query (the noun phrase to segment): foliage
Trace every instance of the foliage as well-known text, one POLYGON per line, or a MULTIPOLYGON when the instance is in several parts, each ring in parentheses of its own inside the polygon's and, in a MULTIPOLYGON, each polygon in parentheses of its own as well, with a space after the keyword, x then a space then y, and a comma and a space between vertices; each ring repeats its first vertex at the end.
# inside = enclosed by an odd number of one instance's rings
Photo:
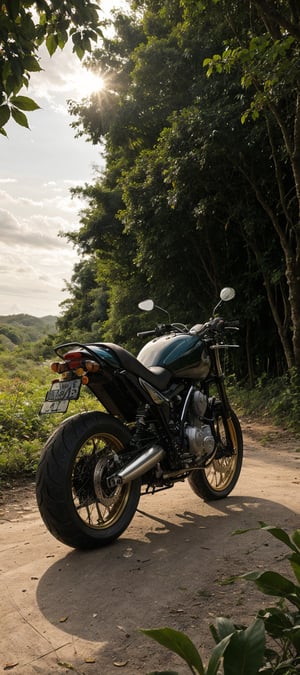
MULTIPOLYGON (((39 415, 40 408, 53 378, 48 364, 32 359, 21 350, 17 348, 14 352, 7 351, 0 354, 1 381, 0 394, 0 480, 9 475, 31 474, 35 472, 42 447, 47 438, 54 428, 65 418, 61 415, 39 415)), ((83 393, 78 404, 71 402, 69 410, 65 417, 70 416, 73 407, 74 412, 79 410, 99 408, 99 402, 85 391, 83 393)))
POLYGON ((262 374, 258 379, 255 387, 243 386, 237 384, 235 377, 228 378, 228 385, 227 390, 234 409, 238 411, 240 415, 244 415, 253 416, 262 419, 268 419, 277 425, 281 425, 299 434, 300 432, 299 408, 300 404, 298 379, 294 370, 280 377, 274 378, 269 378, 266 374, 262 374))
POLYGON ((7 135, 4 127, 10 118, 23 127, 28 127, 28 121, 25 112, 40 108, 32 99, 21 92, 23 86, 28 88, 32 72, 41 70, 38 53, 39 48, 44 42, 50 55, 53 55, 57 48, 63 49, 67 41, 71 39, 73 46, 73 50, 81 60, 84 53, 91 50, 92 41, 96 41, 100 33, 98 13, 99 6, 91 0, 83 2, 76 0, 35 0, 3 0, 1 4, 0 21, 0 134, 7 135))
MULTIPOLYGON (((0 429, 1 433, 0 450, 0 473, 2 477, 13 474, 34 473, 36 468, 42 446, 53 429, 60 423, 64 416, 58 414, 39 416, 39 410, 52 380, 49 364, 44 359, 54 359, 54 345, 60 341, 58 335, 48 337, 10 349, 0 352, 1 383, 0 392, 0 429)), ((233 405, 240 414, 254 415, 260 418, 268 416, 272 420, 299 433, 299 407, 294 406, 297 392, 297 383, 284 377, 275 380, 262 379, 255 389, 244 388, 237 385, 233 378, 227 378, 232 382, 229 387, 229 394, 233 405)), ((81 409, 99 409, 99 403, 96 398, 83 389, 79 402, 71 402, 65 417, 81 409)), ((136 328, 135 317, 132 317, 132 325, 136 328)))
POLYGON ((53 316, 37 317, 25 314, 18 314, 14 315, 0 316, 0 351, 5 347, 15 348, 16 345, 20 345, 26 342, 33 342, 42 338, 46 338, 51 331, 55 332, 56 326, 56 317, 53 316), (3 335, 7 339, 2 343, 3 335))
MULTIPOLYGON (((253 173, 245 166, 241 168, 250 186, 255 192, 257 200, 267 217, 282 250, 285 263, 285 275, 289 291, 288 296, 289 311, 292 328, 292 351, 288 342, 284 323, 278 321, 278 302, 273 296, 271 285, 266 277, 265 282, 270 304, 282 340, 288 367, 300 367, 300 285, 297 271, 300 245, 299 232, 300 192, 300 167, 299 163, 300 139, 298 131, 300 120, 300 96, 298 70, 300 50, 299 9, 293 1, 286 0, 277 4, 275 9, 262 0, 257 0, 253 3, 256 10, 248 28, 247 23, 241 18, 240 9, 232 8, 232 4, 226 0, 220 0, 220 7, 229 13, 233 28, 231 40, 224 41, 224 51, 204 60, 204 65, 208 67, 208 76, 214 71, 220 74, 233 72, 240 82, 241 90, 247 92, 248 106, 246 105, 241 118, 243 124, 251 117, 260 127, 264 126, 271 152, 270 156, 273 164, 277 197, 276 206, 270 194, 263 193, 259 182, 253 173), (295 195, 291 202, 291 194, 295 195)), ((256 257, 260 254, 257 242, 253 243, 256 257)), ((251 10, 251 3, 244 0, 243 4, 251 10)))
MULTIPOLYGON (((238 627, 229 618, 218 618, 215 625, 211 625, 211 631, 216 643, 206 668, 203 664, 201 657, 196 647, 185 634, 169 628, 142 630, 143 633, 177 654, 185 661, 194 675, 218 675, 221 665, 224 675, 257 675, 261 672, 265 675, 291 675, 299 673, 300 657, 300 530, 296 530, 290 537, 283 529, 260 523, 262 529, 287 546, 290 553, 288 558, 296 582, 285 576, 273 571, 254 572, 243 574, 240 578, 253 582, 263 594, 278 598, 274 605, 258 611, 255 621, 248 627, 238 627)), ((166 675, 165 671, 155 674, 166 675)))
POLYGON ((206 319, 216 301, 222 285, 234 285, 238 292, 233 314, 241 319, 241 355, 236 361, 238 381, 254 386, 265 372, 269 379, 300 369, 300 290, 298 286, 299 232, 298 117, 300 113, 297 71, 299 40, 295 3, 285 0, 277 5, 275 14, 259 0, 236 3, 226 0, 215 2, 148 0, 132 3, 130 15, 116 14, 114 20, 114 37, 106 37, 91 56, 89 66, 105 74, 107 89, 80 104, 70 104, 77 133, 100 145, 106 161, 106 167, 93 184, 76 190, 88 203, 81 216, 81 230, 67 234, 83 258, 76 267, 59 323, 60 330, 73 334, 77 327, 93 336, 97 331, 104 339, 119 341, 130 349, 139 349, 132 337, 132 326, 139 320, 136 308, 137 300, 151 296, 177 320, 192 324, 206 319), (252 70, 256 78, 249 79, 252 70))

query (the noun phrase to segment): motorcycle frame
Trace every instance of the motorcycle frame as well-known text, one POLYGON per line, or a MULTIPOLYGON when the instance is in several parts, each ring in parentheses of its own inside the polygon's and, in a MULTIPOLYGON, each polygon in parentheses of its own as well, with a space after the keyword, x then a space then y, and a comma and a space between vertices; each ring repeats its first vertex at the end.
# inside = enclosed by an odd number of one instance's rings
MULTIPOLYGON (((99 363, 100 368, 99 372, 89 374, 88 388, 93 393, 109 414, 120 419, 125 423, 130 424, 135 423, 137 407, 148 404, 161 425, 168 440, 170 449, 174 439, 169 428, 167 419, 164 413, 164 406, 155 404, 146 390, 141 384, 141 378, 121 367, 117 368, 96 353, 93 348, 97 343, 88 346, 80 343, 67 343, 56 348, 56 353, 63 359, 62 350, 79 347, 82 352, 82 358, 88 357, 99 363)), ((183 445, 184 438, 184 430, 189 409, 191 398, 196 386, 200 386, 205 395, 210 396, 210 386, 215 384, 222 407, 224 426, 228 445, 232 452, 237 446, 237 439, 231 416, 231 408, 225 386, 220 357, 220 349, 229 348, 234 345, 214 344, 211 339, 206 339, 206 349, 210 352, 211 366, 209 375, 200 381, 186 378, 173 378, 172 387, 178 383, 178 388, 171 395, 175 395, 184 386, 188 391, 181 414, 180 429, 180 438, 183 445)), ((158 395, 162 397, 162 402, 169 400, 168 396, 169 390, 162 392, 157 390, 158 395)), ((212 425, 214 420, 208 420, 212 425)))

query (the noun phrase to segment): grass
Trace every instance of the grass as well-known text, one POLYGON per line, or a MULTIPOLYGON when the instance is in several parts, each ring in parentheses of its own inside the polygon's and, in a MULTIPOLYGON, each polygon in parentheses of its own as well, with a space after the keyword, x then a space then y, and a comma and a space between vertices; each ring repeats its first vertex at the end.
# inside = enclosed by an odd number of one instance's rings
POLYGON ((37 466, 42 448, 48 436, 60 423, 64 418, 86 409, 100 409, 100 404, 85 389, 78 402, 72 401, 66 414, 39 415, 40 408, 44 400, 46 391, 50 387, 53 377, 48 363, 39 363, 30 359, 18 358, 17 352, 7 354, 5 353, 0 354, 1 383, 0 388, 0 481, 10 476, 34 474, 37 466))
POLYGON ((299 389, 294 380, 287 375, 281 377, 269 379, 262 378, 253 389, 243 388, 232 383, 227 389, 230 400, 235 411, 240 415, 247 415, 262 419, 266 419, 275 424, 298 434, 300 434, 300 421, 299 414, 300 402, 299 389))

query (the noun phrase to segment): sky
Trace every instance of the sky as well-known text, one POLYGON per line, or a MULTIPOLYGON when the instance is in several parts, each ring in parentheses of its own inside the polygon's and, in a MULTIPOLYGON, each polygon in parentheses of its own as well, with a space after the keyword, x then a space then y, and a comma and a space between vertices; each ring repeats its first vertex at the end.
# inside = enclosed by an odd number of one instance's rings
MULTIPOLYGON (((50 59, 44 48, 41 52, 42 72, 32 74, 28 90, 23 93, 30 96, 40 105, 41 109, 27 114, 30 131, 10 121, 5 128, 9 138, 0 135, 0 316, 13 314, 24 313, 39 317, 49 315, 59 316, 63 310, 59 304, 68 297, 65 282, 71 280, 72 271, 79 254, 61 234, 78 229, 81 209, 87 205, 78 198, 71 198, 70 187, 92 182, 96 172, 103 167, 101 148, 76 137, 70 126, 72 119, 67 110, 67 99, 81 101, 88 84, 88 73, 68 45, 64 50, 57 53, 50 59)), ((106 14, 118 3, 106 0, 100 6, 106 14)))

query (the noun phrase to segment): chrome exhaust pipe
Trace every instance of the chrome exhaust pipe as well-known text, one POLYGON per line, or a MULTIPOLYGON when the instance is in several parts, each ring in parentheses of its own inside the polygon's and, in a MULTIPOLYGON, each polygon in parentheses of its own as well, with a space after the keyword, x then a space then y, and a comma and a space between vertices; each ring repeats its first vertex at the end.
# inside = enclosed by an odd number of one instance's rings
POLYGON ((114 474, 107 478, 108 487, 111 488, 125 484, 141 476, 154 467, 156 463, 160 461, 166 452, 158 445, 154 445, 136 458, 125 467, 115 474, 114 474))

